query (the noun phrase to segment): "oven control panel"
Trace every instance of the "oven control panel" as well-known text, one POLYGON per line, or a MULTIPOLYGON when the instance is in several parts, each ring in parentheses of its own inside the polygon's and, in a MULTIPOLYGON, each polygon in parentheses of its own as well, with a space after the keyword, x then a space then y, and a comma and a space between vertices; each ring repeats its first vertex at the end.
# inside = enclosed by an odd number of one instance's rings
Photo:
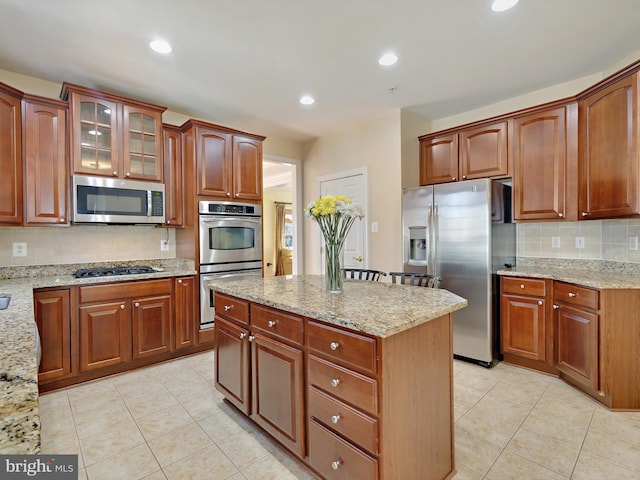
POLYGON ((199 203, 199 214, 233 215, 256 216, 261 216, 261 205, 230 202, 223 202, 201 201, 199 203))

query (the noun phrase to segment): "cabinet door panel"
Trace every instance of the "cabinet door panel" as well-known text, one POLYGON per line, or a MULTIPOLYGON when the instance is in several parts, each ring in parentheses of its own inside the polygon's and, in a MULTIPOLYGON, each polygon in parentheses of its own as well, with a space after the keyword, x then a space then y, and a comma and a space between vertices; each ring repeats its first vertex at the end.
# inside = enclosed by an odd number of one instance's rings
POLYGON ((176 127, 165 126, 163 130, 163 137, 164 147, 163 152, 165 195, 165 220, 167 225, 176 226, 182 226, 184 222, 183 212, 184 210, 183 171, 182 142, 180 130, 176 127))
POLYGON ((172 351, 171 332, 170 322, 171 318, 170 310, 171 306, 171 299, 169 295, 160 297, 139 299, 133 300, 132 321, 133 343, 133 359, 142 358, 172 351))
POLYGON ((253 380, 252 391, 253 398, 252 405, 252 418, 290 450, 301 458, 305 456, 303 387, 303 352, 256 333, 252 343, 252 376, 253 380))
POLYGON ((600 218, 611 218, 639 214, 640 210, 638 194, 639 169, 638 130, 638 86, 636 73, 592 95, 580 102, 579 112, 580 124, 580 208, 582 219, 600 218))
POLYGON ((504 176, 508 174, 508 145, 507 141, 508 121, 495 123, 460 132, 460 174, 463 180, 468 179, 504 176))
POLYGON ((456 181, 458 178, 458 134, 450 134, 432 138, 425 138, 420 140, 420 185, 426 185, 456 181))
POLYGON ((24 140, 26 189, 25 193, 26 209, 25 225, 49 224, 67 224, 67 185, 66 108, 44 105, 32 102, 24 102, 24 140))
POLYGON ((163 144, 161 132, 162 118, 159 112, 129 105, 123 105, 123 130, 122 135, 123 143, 123 177, 152 181, 163 181, 163 144))
POLYGON ((39 383, 65 378, 73 375, 71 359, 72 351, 70 305, 70 290, 55 290, 57 291, 34 292, 34 309, 36 324, 39 332, 42 352, 38 378, 39 383))
POLYGON ((215 363, 215 387, 232 403, 246 415, 250 415, 250 390, 249 371, 250 351, 248 339, 249 331, 231 323, 216 315, 214 325, 215 333, 214 337, 215 363))
POLYGON ((241 199, 259 200, 262 196, 262 142, 257 140, 237 136, 233 136, 233 194, 234 198, 241 199))
POLYGON ((197 313, 196 284, 195 276, 176 279, 174 292, 176 309, 175 318, 175 340, 174 349, 190 347, 196 345, 197 325, 196 317, 197 313))
POLYGON ((0 91, 0 168, 2 173, 0 177, 0 224, 22 224, 23 219, 22 180, 22 128, 20 99, 0 91))
POLYGON ((197 151, 196 156, 198 164, 198 171, 197 194, 221 197, 231 197, 232 153, 232 135, 217 132, 198 127, 196 135, 196 147, 197 151))
POLYGON ((502 295, 502 353, 510 353, 535 360, 546 361, 545 342, 545 301, 540 298, 510 295, 502 295))
POLYGON ((131 343, 130 304, 121 302, 116 302, 105 304, 79 307, 80 319, 80 369, 84 371, 93 370, 126 362, 131 359, 131 343))
POLYGON ((579 383, 591 388, 598 389, 598 349, 597 342, 598 316, 599 315, 564 305, 557 309, 558 341, 558 369, 579 383))

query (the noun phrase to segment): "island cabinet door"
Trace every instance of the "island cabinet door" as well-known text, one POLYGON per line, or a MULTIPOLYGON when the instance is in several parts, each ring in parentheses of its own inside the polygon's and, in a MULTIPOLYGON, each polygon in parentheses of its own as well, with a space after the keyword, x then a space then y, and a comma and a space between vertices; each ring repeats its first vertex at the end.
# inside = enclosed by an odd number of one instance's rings
POLYGON ((250 385, 249 376, 250 362, 249 331, 223 319, 215 315, 215 342, 214 346, 215 354, 215 386, 226 398, 246 415, 250 415, 250 385))
POLYGON ((252 419, 278 440, 292 452, 301 458, 305 456, 303 387, 304 389, 303 364, 303 352, 298 349, 256 333, 252 341, 252 419))

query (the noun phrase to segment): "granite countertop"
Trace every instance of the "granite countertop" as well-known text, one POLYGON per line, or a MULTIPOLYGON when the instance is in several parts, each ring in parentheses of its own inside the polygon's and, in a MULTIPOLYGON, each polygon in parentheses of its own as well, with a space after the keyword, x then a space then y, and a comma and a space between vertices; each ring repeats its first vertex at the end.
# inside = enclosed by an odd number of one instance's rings
POLYGON ((208 282, 209 286, 217 291, 255 302, 384 338, 465 307, 468 301, 446 290, 392 284, 388 283, 351 280, 345 280, 343 293, 329 293, 325 291, 324 277, 317 275, 301 275, 297 276, 282 276, 228 281, 217 283, 215 279, 208 282))
POLYGON ((0 294, 11 294, 9 308, 0 311, 0 350, 2 358, 0 360, 0 454, 35 454, 40 452, 40 422, 38 410, 38 398, 36 333, 33 306, 33 290, 37 288, 60 287, 88 284, 118 282, 171 277, 197 274, 192 261, 158 261, 118 262, 119 264, 133 263, 142 264, 164 269, 162 271, 146 274, 114 276, 96 278, 76 279, 72 273, 79 268, 90 268, 106 264, 68 265, 58 265, 0 268, 0 294))
POLYGON ((496 274, 506 276, 518 276, 538 278, 546 278, 599 289, 640 289, 640 275, 627 272, 621 272, 593 269, 571 268, 560 266, 524 265, 517 265, 519 266, 507 269, 498 270, 496 274))

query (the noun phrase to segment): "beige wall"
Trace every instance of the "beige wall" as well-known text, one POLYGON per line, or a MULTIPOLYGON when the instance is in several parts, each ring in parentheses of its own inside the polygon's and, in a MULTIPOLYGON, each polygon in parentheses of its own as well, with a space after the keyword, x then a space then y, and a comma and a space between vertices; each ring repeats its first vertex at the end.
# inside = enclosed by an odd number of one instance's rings
POLYGON ((402 188, 409 188, 419 186, 419 146, 418 137, 430 131, 431 126, 431 122, 420 116, 407 110, 402 110, 401 115, 401 137, 402 159, 402 188))
POLYGON ((292 193, 289 191, 265 190, 263 196, 263 257, 264 275, 275 275, 275 226, 276 214, 275 201, 292 203, 292 193), (267 263, 271 263, 270 267, 267 263))
MULTIPOLYGON (((364 220, 367 224, 369 267, 388 271, 400 268, 402 263, 401 238, 401 115, 399 110, 394 110, 345 130, 305 143, 303 147, 303 163, 304 167, 303 190, 304 206, 318 197, 318 177, 360 168, 367 168, 369 204, 367 210, 367 216, 364 220), (370 233, 370 222, 378 222, 380 230, 376 233, 370 233)), ((308 218, 305 218, 303 227, 305 240, 304 257, 305 273, 318 273, 319 237, 317 233, 318 226, 308 218)))

